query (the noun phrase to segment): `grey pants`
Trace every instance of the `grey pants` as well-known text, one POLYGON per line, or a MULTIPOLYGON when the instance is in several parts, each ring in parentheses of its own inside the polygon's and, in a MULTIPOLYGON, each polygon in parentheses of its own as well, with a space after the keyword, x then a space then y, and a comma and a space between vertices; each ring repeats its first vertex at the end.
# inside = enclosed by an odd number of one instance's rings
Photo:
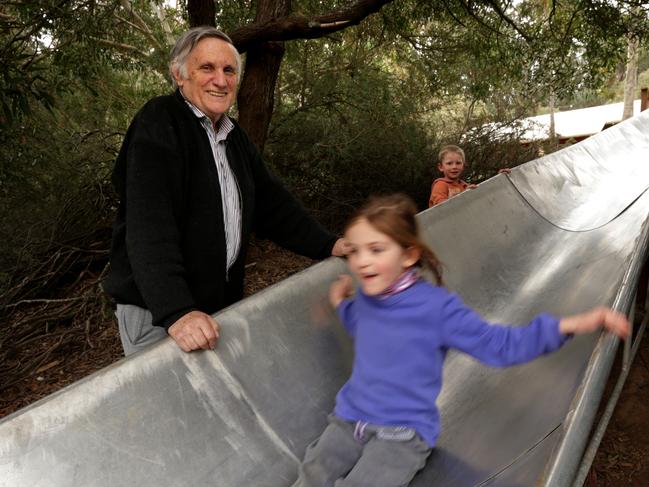
POLYGON ((116 315, 118 322, 120 338, 126 356, 141 350, 150 345, 159 341, 167 336, 167 332, 164 328, 152 325, 152 315, 148 310, 135 305, 125 304, 117 304, 116 315))
POLYGON ((354 436, 355 424, 330 415, 329 424, 320 437, 307 447, 304 460, 299 468, 299 477, 292 487, 404 487, 408 485, 416 473, 424 466, 431 449, 418 434, 410 435, 395 435, 389 439, 380 433, 382 429, 370 426, 364 430, 362 442, 354 436))

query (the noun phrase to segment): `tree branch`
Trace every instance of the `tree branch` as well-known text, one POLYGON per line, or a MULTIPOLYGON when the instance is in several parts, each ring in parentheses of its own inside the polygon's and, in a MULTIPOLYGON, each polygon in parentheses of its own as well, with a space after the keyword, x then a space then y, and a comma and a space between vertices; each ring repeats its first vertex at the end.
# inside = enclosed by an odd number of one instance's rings
POLYGON ((508 16, 506 14, 502 9, 498 3, 492 0, 489 0, 488 2, 501 19, 502 19, 508 24, 520 35, 527 41, 530 42, 531 40, 527 34, 521 30, 517 24, 508 16))
POLYGON ((127 52, 131 54, 134 54, 140 58, 147 59, 151 56, 149 54, 136 47, 132 45, 117 42, 99 38, 95 37, 89 37, 93 40, 99 44, 114 48, 123 52, 127 52))
POLYGON ((310 39, 319 38, 336 31, 342 30, 350 26, 359 24, 366 17, 377 12, 385 5, 394 0, 359 0, 348 8, 326 14, 310 19, 300 15, 293 15, 259 23, 254 23, 231 32, 230 36, 238 50, 242 53, 247 51, 254 44, 269 41, 283 41, 297 39, 310 39))
POLYGON ((169 46, 173 45, 175 40, 170 26, 165 15, 164 10, 157 2, 153 1, 151 4, 159 19, 165 36, 166 41, 169 46))
POLYGON ((134 10, 130 0, 121 0, 120 3, 125 10, 129 13, 139 27, 139 29, 145 36, 149 38, 153 45, 156 49, 163 50, 163 47, 156 37, 154 36, 149 27, 146 23, 134 10))

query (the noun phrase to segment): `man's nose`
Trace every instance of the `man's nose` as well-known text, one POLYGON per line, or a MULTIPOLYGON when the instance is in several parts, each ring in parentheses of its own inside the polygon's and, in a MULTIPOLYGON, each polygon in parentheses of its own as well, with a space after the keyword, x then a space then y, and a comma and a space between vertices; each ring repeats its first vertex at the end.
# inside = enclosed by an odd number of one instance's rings
POLYGON ((221 70, 216 70, 212 78, 212 83, 217 86, 222 87, 228 86, 227 85, 227 83, 225 73, 221 70))

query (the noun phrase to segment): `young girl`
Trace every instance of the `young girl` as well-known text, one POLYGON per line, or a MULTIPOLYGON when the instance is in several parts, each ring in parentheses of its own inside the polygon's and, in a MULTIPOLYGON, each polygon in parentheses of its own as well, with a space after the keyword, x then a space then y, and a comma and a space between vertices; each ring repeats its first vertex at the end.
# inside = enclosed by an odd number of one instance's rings
POLYGON ((497 326, 487 323, 456 296, 443 288, 440 264, 435 255, 420 239, 415 217, 416 207, 410 199, 400 194, 372 199, 352 217, 346 228, 345 237, 349 246, 348 265, 361 287, 354 298, 351 276, 341 276, 330 288, 330 300, 355 342, 355 357, 351 377, 337 395, 335 409, 323 434, 308 447, 294 487, 380 487, 405 486, 424 465, 439 434, 439 413, 435 403, 442 384, 442 365, 448 348, 458 349, 489 365, 502 367, 527 362, 540 355, 555 351, 572 335, 592 332, 602 326, 624 339, 629 333, 629 324, 623 315, 601 306, 581 314, 558 319, 548 314, 537 315, 526 327, 497 326), (432 272, 438 285, 434 286, 420 277, 419 268, 426 268, 432 272))

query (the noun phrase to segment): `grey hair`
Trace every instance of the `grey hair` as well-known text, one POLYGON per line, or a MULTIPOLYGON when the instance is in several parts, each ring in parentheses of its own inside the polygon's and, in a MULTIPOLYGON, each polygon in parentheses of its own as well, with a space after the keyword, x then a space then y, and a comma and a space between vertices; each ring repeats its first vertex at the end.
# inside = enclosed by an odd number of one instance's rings
POLYGON ((178 38, 171 52, 169 67, 172 83, 174 88, 178 87, 174 74, 174 70, 177 69, 181 77, 187 78, 187 59, 190 53, 201 40, 207 38, 217 38, 226 42, 231 46, 236 58, 237 84, 239 83, 241 77, 242 67, 242 63, 241 56, 237 50, 229 36, 216 28, 209 26, 202 26, 189 29, 178 38))

